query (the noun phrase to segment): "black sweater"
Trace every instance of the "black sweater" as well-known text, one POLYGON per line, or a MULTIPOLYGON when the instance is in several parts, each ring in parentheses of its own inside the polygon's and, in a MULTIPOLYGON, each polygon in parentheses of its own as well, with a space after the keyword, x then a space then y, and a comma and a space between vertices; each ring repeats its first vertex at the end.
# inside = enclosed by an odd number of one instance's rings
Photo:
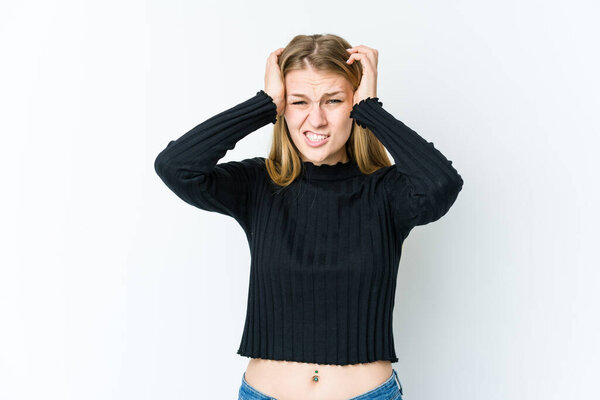
POLYGON ((463 181, 449 160, 429 142, 387 112, 377 97, 365 99, 354 105, 349 116, 359 125, 370 129, 392 155, 396 165, 382 168, 368 175, 362 174, 355 161, 320 166, 303 161, 303 174, 284 190, 273 183, 267 173, 263 156, 216 164, 242 138, 271 122, 276 123, 276 104, 262 89, 255 96, 204 121, 176 140, 170 142, 155 160, 155 171, 169 188, 184 201, 201 209, 234 217, 245 231, 250 248, 251 260, 246 319, 238 354, 246 357, 314 363, 343 365, 386 360, 397 362, 392 331, 392 321, 397 275, 403 242, 413 227, 438 220, 449 210, 462 188, 463 181))

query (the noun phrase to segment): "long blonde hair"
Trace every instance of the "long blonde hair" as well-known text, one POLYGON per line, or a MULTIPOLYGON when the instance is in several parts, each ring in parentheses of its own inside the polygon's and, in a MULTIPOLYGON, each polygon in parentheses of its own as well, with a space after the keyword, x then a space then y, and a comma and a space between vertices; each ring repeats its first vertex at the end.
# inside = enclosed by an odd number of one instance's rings
MULTIPOLYGON (((358 88, 362 74, 362 67, 360 62, 356 61, 349 65, 345 61, 349 58, 346 49, 352 47, 345 39, 333 34, 316 34, 312 35, 297 35, 289 43, 279 57, 279 64, 284 80, 288 72, 306 69, 308 65, 319 71, 333 73, 343 76, 351 83, 354 91, 358 88)), ((274 126, 272 143, 269 156, 266 160, 266 169, 272 181, 279 186, 286 186, 290 184, 302 173, 302 161, 297 148, 293 142, 283 116, 278 116, 274 126)), ((391 163, 383 145, 369 129, 361 127, 354 121, 348 140, 345 145, 348 157, 357 163, 362 173, 369 174, 383 167, 390 166, 391 163)))

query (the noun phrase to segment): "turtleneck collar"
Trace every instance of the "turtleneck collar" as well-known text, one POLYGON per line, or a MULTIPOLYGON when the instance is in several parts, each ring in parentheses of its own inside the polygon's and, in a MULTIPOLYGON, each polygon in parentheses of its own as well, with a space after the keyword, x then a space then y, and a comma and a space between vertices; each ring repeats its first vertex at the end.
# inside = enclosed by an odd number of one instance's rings
POLYGON ((349 177, 358 176, 362 174, 359 167, 354 160, 351 159, 344 163, 341 161, 331 165, 327 164, 316 165, 309 161, 302 161, 303 169, 303 179, 310 180, 335 180, 344 179, 349 177))

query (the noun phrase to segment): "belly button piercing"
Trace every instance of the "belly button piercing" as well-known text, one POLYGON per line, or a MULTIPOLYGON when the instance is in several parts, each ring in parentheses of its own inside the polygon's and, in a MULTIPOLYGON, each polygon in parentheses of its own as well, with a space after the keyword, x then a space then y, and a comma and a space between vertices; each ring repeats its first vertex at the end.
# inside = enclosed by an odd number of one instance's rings
MULTIPOLYGON (((317 375, 314 375, 312 379, 313 379, 314 382, 318 382, 319 378, 317 375)), ((315 370, 315 373, 318 373, 318 370, 315 370)))

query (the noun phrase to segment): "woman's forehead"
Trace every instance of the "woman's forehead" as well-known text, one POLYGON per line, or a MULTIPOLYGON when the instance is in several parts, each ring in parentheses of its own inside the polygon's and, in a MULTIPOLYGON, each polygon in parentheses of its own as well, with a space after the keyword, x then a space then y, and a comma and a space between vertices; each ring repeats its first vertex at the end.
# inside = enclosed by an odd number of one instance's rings
POLYGON ((321 96, 337 94, 342 94, 351 89, 349 82, 343 77, 338 74, 324 72, 312 70, 296 70, 288 73, 285 79, 286 91, 289 96, 305 97, 308 96, 321 96))

